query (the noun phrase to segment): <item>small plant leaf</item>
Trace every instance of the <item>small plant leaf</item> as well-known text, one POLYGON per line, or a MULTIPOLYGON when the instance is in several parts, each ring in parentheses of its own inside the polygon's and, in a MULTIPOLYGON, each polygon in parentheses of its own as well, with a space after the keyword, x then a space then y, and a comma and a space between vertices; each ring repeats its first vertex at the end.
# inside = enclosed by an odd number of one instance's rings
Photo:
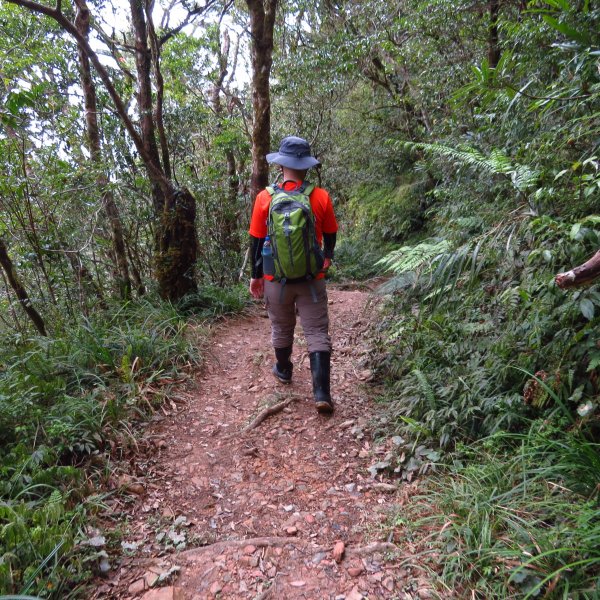
POLYGON ((589 320, 593 319, 595 311, 595 307, 592 301, 586 298, 583 298, 580 303, 580 309, 582 314, 585 318, 589 320))

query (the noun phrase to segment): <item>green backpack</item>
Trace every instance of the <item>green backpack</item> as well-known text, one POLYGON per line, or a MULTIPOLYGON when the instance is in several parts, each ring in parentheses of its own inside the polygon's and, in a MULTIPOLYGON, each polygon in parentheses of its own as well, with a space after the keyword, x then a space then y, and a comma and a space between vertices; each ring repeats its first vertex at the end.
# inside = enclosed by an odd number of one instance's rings
POLYGON ((270 204, 267 222, 267 228, 272 248, 274 261, 274 280, 284 282, 294 280, 310 280, 315 278, 323 266, 324 257, 316 238, 314 217, 311 206, 309 197, 315 186, 304 182, 297 190, 287 191, 276 184, 266 189, 272 198, 270 204))

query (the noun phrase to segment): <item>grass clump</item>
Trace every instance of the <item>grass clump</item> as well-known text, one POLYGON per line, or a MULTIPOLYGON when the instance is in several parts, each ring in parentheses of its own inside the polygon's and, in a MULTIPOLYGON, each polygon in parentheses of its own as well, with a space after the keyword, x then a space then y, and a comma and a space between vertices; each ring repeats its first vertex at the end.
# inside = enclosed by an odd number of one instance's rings
POLYGON ((600 569, 600 509, 598 492, 600 481, 600 446, 578 431, 567 432, 536 421, 526 434, 501 433, 465 448, 452 464, 452 475, 435 478, 428 489, 427 500, 434 506, 432 515, 416 523, 416 527, 426 524, 440 532, 429 540, 429 551, 445 555, 440 574, 444 585, 472 598, 596 598, 600 569))
POLYGON ((247 289, 244 285, 237 285, 226 288, 215 286, 203 286, 197 293, 186 296, 180 303, 178 307, 184 314, 192 315, 202 319, 214 318, 241 312, 249 303, 247 289))

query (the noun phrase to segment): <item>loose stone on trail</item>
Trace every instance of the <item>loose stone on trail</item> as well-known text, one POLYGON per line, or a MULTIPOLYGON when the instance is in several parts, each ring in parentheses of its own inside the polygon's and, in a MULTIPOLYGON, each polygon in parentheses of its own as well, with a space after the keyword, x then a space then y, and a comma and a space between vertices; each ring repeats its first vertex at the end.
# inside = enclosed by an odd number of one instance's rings
POLYGON ((345 550, 345 546, 344 542, 340 541, 337 541, 333 549, 333 556, 334 560, 338 563, 340 563, 343 557, 345 550))

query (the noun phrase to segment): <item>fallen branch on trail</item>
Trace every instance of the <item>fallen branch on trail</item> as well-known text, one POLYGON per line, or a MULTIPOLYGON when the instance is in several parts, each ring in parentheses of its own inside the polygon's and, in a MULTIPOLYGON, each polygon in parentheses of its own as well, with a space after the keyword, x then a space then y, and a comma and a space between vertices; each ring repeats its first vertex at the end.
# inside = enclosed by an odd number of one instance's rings
POLYGON ((290 404, 298 398, 294 396, 287 399, 274 405, 267 407, 260 412, 255 418, 252 422, 242 429, 242 433, 245 433, 257 427, 264 421, 269 417, 279 413, 290 404))
POLYGON ((555 281, 558 287, 564 289, 587 283, 600 276, 600 251, 598 251, 591 259, 567 272, 560 273, 555 276, 555 281))

